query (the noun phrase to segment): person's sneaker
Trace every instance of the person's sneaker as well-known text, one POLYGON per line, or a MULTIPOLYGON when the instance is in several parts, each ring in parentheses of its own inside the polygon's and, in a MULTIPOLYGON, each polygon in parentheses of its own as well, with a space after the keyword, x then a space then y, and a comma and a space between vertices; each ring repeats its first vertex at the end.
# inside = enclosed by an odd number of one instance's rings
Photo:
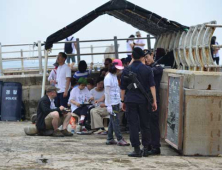
POLYGON ((108 132, 104 130, 104 132, 103 130, 100 134, 99 132, 99 135, 107 135, 108 133, 108 132))
POLYGON ((106 141, 106 145, 116 145, 117 144, 116 140, 112 139, 113 140, 108 140, 106 141))
POLYGON ((73 133, 72 133, 68 131, 66 130, 68 129, 63 129, 65 130, 61 130, 61 133, 65 136, 73 136, 73 133))
POLYGON ((53 136, 56 137, 64 137, 63 133, 59 131, 61 130, 58 129, 57 130, 53 132, 53 136))
POLYGON ((161 153, 161 152, 160 148, 153 148, 147 153, 150 155, 160 155, 161 153))
POLYGON ((124 139, 122 139, 118 141, 117 144, 119 146, 130 146, 129 142, 128 144, 124 139))

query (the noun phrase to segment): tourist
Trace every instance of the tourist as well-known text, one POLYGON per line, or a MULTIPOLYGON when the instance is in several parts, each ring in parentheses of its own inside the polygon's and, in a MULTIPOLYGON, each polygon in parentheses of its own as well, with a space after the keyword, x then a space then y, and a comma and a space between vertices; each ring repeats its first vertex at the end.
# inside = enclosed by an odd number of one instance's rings
POLYGON ((90 91, 90 92, 94 99, 93 103, 95 106, 95 108, 91 109, 90 113, 91 123, 91 129, 97 129, 98 131, 94 133, 96 134, 99 134, 106 135, 107 133, 104 128, 103 123, 103 118, 109 115, 109 113, 107 111, 104 101, 105 98, 104 93, 104 79, 103 77, 99 77, 96 82, 96 87, 90 91))
POLYGON ((71 70, 65 63, 65 59, 66 61, 67 55, 65 53, 61 52, 58 55, 57 61, 59 65, 57 71, 56 80, 57 86, 60 90, 58 92, 57 96, 55 100, 56 107, 62 106, 67 107, 68 100, 69 96, 70 83, 71 77, 71 70))
POLYGON ((120 59, 114 59, 112 65, 110 65, 109 71, 104 80, 105 94, 105 104, 107 107, 107 111, 110 115, 110 120, 108 128, 108 135, 106 144, 109 145, 115 145, 117 144, 119 146, 129 146, 129 143, 128 143, 124 140, 120 131, 120 120, 119 116, 120 108, 120 91, 117 78, 117 74, 124 68, 120 59), (114 140, 113 133, 114 131, 118 141, 114 140))
MULTIPOLYGON (((145 42, 145 40, 143 39, 137 39, 136 41, 135 39, 134 48, 137 47, 142 48, 140 49, 144 50, 145 42)), ((136 34, 137 38, 141 38, 141 34, 140 31, 137 31, 136 34)))
POLYGON ((110 58, 106 58, 104 64, 104 68, 109 69, 112 63, 112 59, 110 58))
POLYGON ((56 77, 57 69, 59 65, 57 62, 53 64, 55 67, 56 68, 52 69, 49 75, 48 80, 50 83, 50 85, 55 86, 56 86, 56 77))
POLYGON ((93 98, 90 93, 86 86, 87 85, 87 81, 86 78, 81 77, 78 81, 78 84, 79 86, 75 88, 73 88, 70 94, 69 102, 71 103, 71 109, 72 113, 74 113, 79 116, 80 116, 79 125, 83 126, 84 124, 85 119, 87 115, 88 108, 88 104, 93 100, 93 98))
POLYGON ((93 89, 95 85, 93 78, 87 78, 87 87, 89 91, 93 89))
POLYGON ((146 98, 144 94, 143 94, 135 83, 134 83, 130 80, 124 78, 129 75, 129 69, 133 72, 137 74, 137 78, 141 85, 145 90, 148 94, 149 89, 151 91, 153 99, 152 107, 155 112, 157 108, 156 100, 155 87, 154 79, 151 68, 144 65, 140 60, 141 58, 145 56, 143 50, 137 47, 133 51, 132 56, 134 60, 130 68, 126 68, 123 71, 121 81, 121 102, 123 103, 122 108, 123 111, 126 111, 128 124, 129 122, 130 139, 132 147, 134 147, 134 151, 127 156, 134 157, 140 157, 144 156, 145 158, 148 154, 150 143, 149 117, 148 106, 151 107, 146 98), (140 149, 139 128, 142 136, 143 153, 140 149), (132 89, 128 89, 129 85, 131 85, 132 89))
POLYGON ((46 89, 46 95, 40 99, 37 109, 37 121, 36 126, 38 130, 38 134, 41 135, 50 135, 48 130, 54 130, 52 134, 53 136, 58 137, 68 136, 72 136, 72 133, 71 133, 67 131, 67 127, 69 123, 71 116, 71 114, 69 113, 64 113, 64 106, 56 107, 55 106, 54 100, 57 94, 58 88, 51 86, 46 89), (61 131, 57 128, 62 125, 63 130, 61 130, 61 131))
POLYGON ((77 79, 81 78, 82 77, 87 78, 91 73, 93 65, 93 63, 90 64, 90 68, 91 69, 87 70, 87 63, 83 60, 81 60, 78 65, 78 71, 76 71, 73 77, 77 79))
MULTIPOLYGON (((75 54, 74 56, 76 49, 76 43, 74 42, 72 43, 65 43, 65 50, 64 50, 67 55, 68 53, 67 60, 68 65, 70 68, 74 68, 72 67, 74 66, 76 61, 75 58, 75 54), (70 59, 72 60, 72 64, 70 64, 70 59), (72 54, 74 55, 69 55, 72 54)), ((76 41, 76 38, 71 35, 71 37, 70 35, 67 39, 66 37, 66 41, 76 41)))
MULTIPOLYGON (((216 64, 219 65, 220 55, 219 57, 219 52, 220 48, 212 48, 213 50, 213 61, 216 61, 216 64)), ((219 44, 216 40, 216 36, 213 36, 211 40, 211 45, 219 45, 219 44)))
POLYGON ((126 62, 129 64, 131 61, 132 57, 132 53, 134 46, 134 42, 133 38, 136 37, 134 35, 130 35, 126 42, 128 42, 126 44, 126 48, 128 53, 127 54, 126 62))

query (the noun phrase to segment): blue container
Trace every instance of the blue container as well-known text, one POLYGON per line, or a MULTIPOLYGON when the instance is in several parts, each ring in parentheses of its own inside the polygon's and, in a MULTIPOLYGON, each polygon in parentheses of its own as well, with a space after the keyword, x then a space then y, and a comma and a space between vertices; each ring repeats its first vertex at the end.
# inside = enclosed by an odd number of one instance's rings
POLYGON ((1 119, 1 103, 2 93, 2 89, 3 83, 4 82, 0 81, 0 121, 1 119))
POLYGON ((1 111, 1 120, 4 121, 14 121, 21 120, 21 114, 22 96, 22 87, 21 83, 5 82, 4 84, 3 82, 2 92, 2 96, 1 100, 2 104, 1 111))

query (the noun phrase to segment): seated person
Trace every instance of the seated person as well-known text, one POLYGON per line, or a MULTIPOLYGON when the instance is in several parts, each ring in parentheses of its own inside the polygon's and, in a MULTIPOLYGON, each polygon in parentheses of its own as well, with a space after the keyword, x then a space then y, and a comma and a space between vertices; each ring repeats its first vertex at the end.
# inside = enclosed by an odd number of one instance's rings
POLYGON ((93 68, 93 63, 90 64, 90 68, 91 69, 87 70, 87 63, 83 60, 81 60, 78 65, 78 71, 75 72, 73 77, 77 79, 81 78, 82 77, 86 78, 91 74, 92 66, 93 68))
POLYGON ((89 91, 93 89, 94 87, 94 82, 93 78, 87 78, 87 87, 89 91))
POLYGON ((66 130, 69 123, 71 116, 71 114, 69 113, 67 114, 63 113, 64 108, 65 107, 61 106, 58 108, 55 107, 55 105, 54 100, 57 95, 57 92, 59 89, 53 86, 51 86, 46 89, 46 95, 40 99, 37 110, 37 120, 36 125, 38 132, 39 135, 43 135, 45 134, 44 132, 48 130, 54 130, 53 134, 52 135, 56 137, 70 136, 74 135, 66 130), (63 125, 63 130, 61 130, 61 131, 57 128, 62 125, 63 125))
POLYGON ((96 107, 92 109, 91 109, 90 113, 91 123, 91 129, 99 129, 100 134, 107 134, 107 133, 104 128, 103 123, 103 117, 104 117, 110 114, 108 113, 104 103, 105 96, 104 95, 104 78, 100 77, 99 77, 96 82, 96 87, 90 91, 91 95, 93 96, 94 100, 93 102, 96 107))
POLYGON ((86 105, 81 105, 85 103, 93 100, 92 96, 91 96, 89 91, 86 86, 87 85, 87 81, 86 78, 81 77, 78 81, 78 84, 79 86, 75 88, 73 88, 70 94, 69 102, 71 103, 71 111, 79 116, 80 116, 80 118, 79 125, 83 125, 87 114, 88 108, 88 106, 86 105))

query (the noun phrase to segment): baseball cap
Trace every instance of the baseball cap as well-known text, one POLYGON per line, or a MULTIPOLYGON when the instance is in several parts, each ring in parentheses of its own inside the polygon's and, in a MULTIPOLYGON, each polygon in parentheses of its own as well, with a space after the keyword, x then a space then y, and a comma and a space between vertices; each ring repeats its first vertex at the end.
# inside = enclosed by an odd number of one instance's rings
POLYGON ((46 88, 46 92, 49 92, 56 91, 56 92, 60 90, 61 89, 54 87, 56 86, 50 86, 46 88))
POLYGON ((115 67, 120 70, 124 69, 123 64, 122 66, 122 61, 119 59, 114 59, 113 62, 114 65, 115 63, 115 67))

